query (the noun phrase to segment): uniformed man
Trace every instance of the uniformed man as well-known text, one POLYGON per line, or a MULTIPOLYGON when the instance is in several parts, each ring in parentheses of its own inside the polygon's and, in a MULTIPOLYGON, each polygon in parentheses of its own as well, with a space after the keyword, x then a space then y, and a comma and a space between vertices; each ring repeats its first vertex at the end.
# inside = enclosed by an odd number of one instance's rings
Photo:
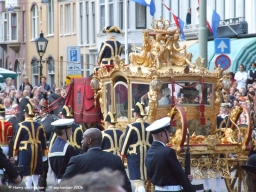
POLYGON ((137 101, 135 108, 133 109, 133 113, 135 120, 135 122, 127 126, 125 134, 123 138, 122 143, 120 149, 120 155, 124 158, 126 155, 128 166, 128 168, 130 180, 134 180, 134 184, 137 192, 145 192, 144 181, 148 179, 147 178, 146 169, 144 161, 146 154, 146 153, 150 146, 153 140, 151 134, 145 130, 149 125, 148 123, 144 122, 143 117, 146 116, 144 109, 144 105, 138 102, 137 101))
POLYGON ((119 154, 121 142, 123 137, 123 131, 115 127, 116 119, 116 114, 114 113, 108 112, 107 117, 106 115, 105 121, 107 128, 106 130, 102 131, 102 138, 101 147, 103 151, 110 152, 117 155, 119 154))
POLYGON ((33 120, 34 115, 34 111, 32 106, 29 102, 25 108, 24 113, 25 111, 25 121, 18 124, 18 130, 14 142, 13 153, 15 157, 19 156, 18 161, 18 165, 21 166, 23 165, 24 169, 21 171, 21 175, 24 176, 26 187, 31 188, 33 181, 34 190, 36 190, 38 186, 38 178, 43 172, 43 161, 46 161, 48 152, 47 148, 45 132, 43 126, 39 123, 33 120))
POLYGON ((192 176, 187 176, 181 166, 181 165, 177 159, 176 155, 175 150, 165 146, 169 142, 170 132, 169 134, 170 128, 170 117, 165 117, 154 122, 146 128, 146 131, 151 132, 154 140, 151 147, 147 152, 145 163, 147 171, 148 176, 150 180, 155 186, 155 192, 166 191, 180 191, 191 192, 195 191, 189 180, 192 180, 192 176))
POLYGON ((72 125, 74 121, 74 119, 59 119, 50 124, 54 126, 55 126, 54 129, 57 136, 53 144, 49 154, 49 159, 51 168, 53 171, 55 175, 58 180, 58 183, 60 183, 62 177, 65 172, 67 166, 70 158, 73 156, 78 155, 78 153, 74 148, 74 147, 70 145, 67 141, 68 141, 72 134, 72 125))
POLYGON ((115 56, 119 56, 121 55, 122 47, 121 43, 115 39, 114 34, 122 33, 120 29, 118 27, 114 26, 108 26, 104 28, 103 27, 102 33, 105 33, 110 34, 107 41, 103 42, 101 45, 101 46, 98 58, 98 64, 100 65, 109 64, 113 64, 113 59, 114 61, 115 56))
MULTIPOLYGON (((8 159, 9 153, 9 143, 13 138, 14 134, 12 126, 12 124, 4 119, 5 115, 5 109, 3 105, 0 105, 0 147, 2 148, 3 152, 6 156, 8 159)), ((4 173, 2 169, 0 169, 0 184, 4 173)))
MULTIPOLYGON (((81 151, 81 144, 82 138, 84 131, 82 125, 76 124, 74 121, 72 124, 72 134, 69 138, 69 140, 68 142, 76 149, 78 153, 81 151)), ((62 109, 62 111, 60 115, 62 119, 66 119, 70 118, 73 119, 72 108, 65 105, 64 105, 62 109)), ((53 143, 56 138, 56 134, 55 132, 50 140, 49 150, 50 150, 53 143)))

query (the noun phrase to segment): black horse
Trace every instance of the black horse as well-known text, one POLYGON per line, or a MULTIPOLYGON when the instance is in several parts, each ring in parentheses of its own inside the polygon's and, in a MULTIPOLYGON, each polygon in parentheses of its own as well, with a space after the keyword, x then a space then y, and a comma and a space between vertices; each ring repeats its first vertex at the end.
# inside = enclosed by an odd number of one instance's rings
POLYGON ((48 96, 49 108, 50 113, 57 115, 61 112, 64 105, 65 99, 63 98, 59 95, 55 93, 53 93, 48 96))

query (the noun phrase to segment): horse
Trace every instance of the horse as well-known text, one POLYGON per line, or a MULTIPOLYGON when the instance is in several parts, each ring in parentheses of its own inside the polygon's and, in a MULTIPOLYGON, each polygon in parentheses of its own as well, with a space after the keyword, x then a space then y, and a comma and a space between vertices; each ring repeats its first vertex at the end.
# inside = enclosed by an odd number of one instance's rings
POLYGON ((48 108, 49 111, 54 114, 57 115, 61 112, 64 105, 64 103, 65 99, 59 95, 55 93, 53 93, 49 95, 48 98, 49 105, 48 108))
POLYGON ((37 122, 42 124, 44 128, 46 134, 46 138, 48 142, 50 138, 52 133, 53 133, 53 126, 50 124, 53 122, 61 118, 54 114, 46 114, 46 115, 38 117, 36 120, 37 122))

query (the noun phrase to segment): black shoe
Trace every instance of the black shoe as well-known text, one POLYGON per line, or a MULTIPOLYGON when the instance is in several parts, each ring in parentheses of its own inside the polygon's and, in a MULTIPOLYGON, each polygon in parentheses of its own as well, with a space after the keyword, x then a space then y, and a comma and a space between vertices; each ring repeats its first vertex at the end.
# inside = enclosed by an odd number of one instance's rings
POLYGON ((209 190, 205 190, 202 192, 212 192, 212 190, 210 189, 209 190))

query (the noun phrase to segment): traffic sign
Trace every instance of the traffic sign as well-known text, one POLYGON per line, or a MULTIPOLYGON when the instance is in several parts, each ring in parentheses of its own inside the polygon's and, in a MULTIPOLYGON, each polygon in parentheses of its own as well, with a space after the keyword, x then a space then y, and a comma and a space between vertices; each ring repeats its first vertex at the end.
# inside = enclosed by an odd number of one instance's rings
POLYGON ((231 51, 230 40, 229 38, 215 38, 214 42, 215 44, 215 54, 230 54, 231 51))
POLYGON ((223 69, 225 70, 229 68, 231 64, 231 62, 230 58, 226 55, 222 54, 223 55, 219 55, 216 59, 215 62, 215 66, 217 67, 219 66, 223 69))
POLYGON ((81 74, 81 70, 80 55, 80 47, 78 46, 67 46, 67 75, 77 75, 81 74))

